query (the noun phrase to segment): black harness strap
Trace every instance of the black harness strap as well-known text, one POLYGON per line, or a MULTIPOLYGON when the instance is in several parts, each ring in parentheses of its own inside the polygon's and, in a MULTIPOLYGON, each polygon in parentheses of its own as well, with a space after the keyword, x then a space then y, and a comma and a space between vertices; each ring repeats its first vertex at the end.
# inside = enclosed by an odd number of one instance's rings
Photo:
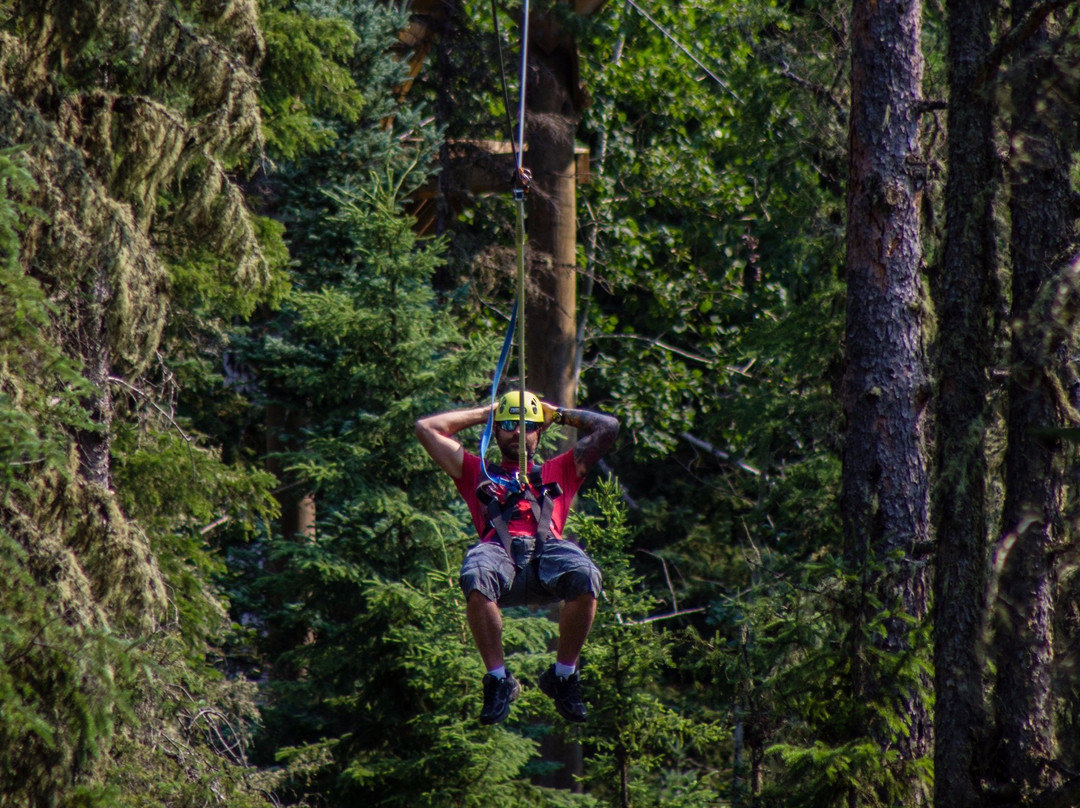
POLYGON ((550 538, 554 502, 562 493, 561 486, 557 483, 542 484, 541 469, 537 468, 529 473, 529 485, 523 491, 510 493, 503 503, 499 501, 494 483, 487 481, 480 484, 476 491, 478 499, 486 505, 489 524, 495 531, 509 556, 513 559, 512 546, 512 537, 509 531, 509 521, 517 513, 519 501, 527 502, 537 523, 536 540, 536 552, 539 553, 545 540, 550 538))

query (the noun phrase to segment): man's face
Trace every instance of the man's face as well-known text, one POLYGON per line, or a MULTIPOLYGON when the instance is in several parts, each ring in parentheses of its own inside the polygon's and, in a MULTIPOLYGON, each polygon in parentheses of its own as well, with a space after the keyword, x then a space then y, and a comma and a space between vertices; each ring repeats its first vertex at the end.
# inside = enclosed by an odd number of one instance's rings
MULTIPOLYGON (((514 463, 518 463, 520 442, 519 435, 519 422, 515 419, 512 423, 513 429, 509 430, 503 429, 507 422, 499 422, 496 426, 495 433, 497 444, 505 460, 514 463)), ((526 422, 526 449, 528 456, 532 457, 537 448, 542 431, 542 425, 538 423, 526 422)))

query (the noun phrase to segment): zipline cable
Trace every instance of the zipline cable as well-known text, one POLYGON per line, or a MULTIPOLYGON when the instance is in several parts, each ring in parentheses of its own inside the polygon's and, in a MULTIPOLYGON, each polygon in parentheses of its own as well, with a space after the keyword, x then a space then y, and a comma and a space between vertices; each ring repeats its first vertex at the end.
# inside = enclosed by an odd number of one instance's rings
POLYGON ((517 326, 518 336, 520 382, 519 389, 519 436, 518 479, 519 485, 523 491, 528 483, 527 435, 525 417, 526 405, 525 304, 525 194, 528 186, 522 184, 525 177, 523 163, 526 98, 526 79, 529 31, 529 0, 523 0, 523 12, 519 91, 518 137, 522 147, 518 149, 516 167, 518 183, 512 190, 517 209, 517 245, 518 277, 516 306, 520 309, 517 326))
POLYGON ((523 0, 523 13, 521 53, 519 83, 519 107, 518 130, 518 142, 523 146, 518 151, 516 166, 517 171, 520 176, 523 169, 523 158, 525 130, 526 92, 526 79, 529 33, 529 19, 530 13, 529 0, 523 0))
POLYGON ((504 59, 496 4, 496 0, 491 0, 491 10, 497 47, 500 80, 504 104, 504 109, 507 120, 507 129, 516 168, 518 164, 518 151, 517 142, 515 138, 514 125, 511 113, 511 108, 507 86, 504 59))
POLYGON ((526 389, 525 338, 525 199, 532 177, 523 165, 528 47, 529 0, 524 0, 519 85, 518 125, 516 139, 510 108, 495 0, 491 4, 499 57, 500 77, 515 166, 512 191, 516 209, 517 291, 507 330, 494 375, 491 391, 491 407, 480 445, 481 471, 486 478, 498 484, 506 485, 518 491, 524 490, 528 484, 527 436, 525 414, 526 389), (519 436, 518 471, 515 479, 497 479, 488 472, 485 457, 493 430, 494 409, 500 383, 515 335, 517 340, 520 382, 519 387, 519 412, 518 416, 519 436))
POLYGON ((514 305, 520 309, 517 325, 520 376, 519 393, 519 430, 518 481, 523 490, 527 482, 528 460, 526 450, 527 446, 525 413, 526 412, 525 335, 525 318, 524 314, 525 280, 524 240, 525 236, 524 213, 524 196, 516 200, 517 214, 518 260, 518 277, 517 298, 514 305))

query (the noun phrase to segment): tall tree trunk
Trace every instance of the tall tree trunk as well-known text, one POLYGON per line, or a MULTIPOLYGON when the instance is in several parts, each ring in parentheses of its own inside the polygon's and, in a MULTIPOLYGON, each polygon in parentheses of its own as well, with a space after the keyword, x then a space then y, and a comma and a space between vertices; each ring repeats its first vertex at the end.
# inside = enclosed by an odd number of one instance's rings
MULTIPOLYGON (((918 212, 926 174, 918 138, 923 64, 921 45, 921 0, 891 0, 874 4, 854 2, 852 21, 852 98, 847 209, 847 279, 846 364, 841 396, 847 421, 843 459, 841 503, 847 559, 871 576, 866 587, 889 609, 894 603, 907 614, 921 620, 927 612, 928 585, 925 567, 916 557, 927 542, 929 491, 926 460, 925 411, 928 395, 923 328, 924 295, 920 273, 922 254, 918 212), (883 575, 869 574, 871 560, 888 563, 883 575)), ((871 729, 881 742, 899 749, 909 762, 929 753, 930 725, 926 705, 912 692, 904 694, 906 733, 887 735, 884 727, 871 729)), ((899 652, 908 647, 906 623, 891 617, 883 643, 888 650, 899 652)), ((855 678, 863 699, 874 700, 886 685, 864 669, 855 678)), ((922 801, 914 782, 911 805, 922 801)), ((865 610, 855 621, 869 619, 865 610)))
MULTIPOLYGON (((1063 496, 1063 471, 1060 442, 1047 435, 1046 428, 1063 425, 1065 417, 1061 380, 1064 361, 1060 332, 1066 326, 1038 305, 1065 265, 1069 219, 1069 154, 1061 139, 1063 118, 1054 94, 1046 92, 1046 80, 1054 74, 1046 22, 1017 49, 1012 90, 1011 152, 1009 164, 1012 274, 1012 332, 1005 478, 1006 488, 1002 519, 1005 542, 1012 544, 1001 572, 993 649, 996 664, 995 717, 1003 767, 1000 774, 1025 794, 1037 793, 1055 781, 1045 762, 1055 757, 1053 706, 1053 595, 1051 549, 1058 543, 1063 496)), ((1014 25, 1020 22, 1033 4, 1031 0, 1017 0, 1011 5, 1014 25)))
POLYGON ((992 313, 990 305, 996 256, 992 209, 995 185, 992 95, 977 79, 991 47, 990 29, 994 0, 950 0, 948 7, 948 173, 945 191, 946 229, 942 265, 931 283, 939 322, 936 375, 939 380, 933 516, 937 545, 934 586, 935 740, 935 805, 939 808, 966 808, 977 804, 978 784, 976 749, 983 722, 981 637, 984 624, 987 550, 986 491, 987 464, 983 437, 988 408, 992 313))
POLYGON ((528 232, 531 245, 547 259, 532 268, 536 291, 526 303, 527 376, 530 387, 548 400, 569 408, 575 404, 574 384, 576 273, 576 180, 574 154, 575 134, 580 104, 584 103, 579 85, 576 44, 570 36, 560 33, 547 18, 533 21, 535 33, 530 46, 530 66, 526 100, 529 109, 526 159, 534 177, 533 190, 529 198, 528 232))

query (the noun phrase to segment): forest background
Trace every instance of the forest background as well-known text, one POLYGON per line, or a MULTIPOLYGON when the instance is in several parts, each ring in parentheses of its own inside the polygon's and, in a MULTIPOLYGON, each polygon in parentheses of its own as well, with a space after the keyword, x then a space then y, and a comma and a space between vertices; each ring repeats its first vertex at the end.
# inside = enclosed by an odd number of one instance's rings
MULTIPOLYGON (((0 0, 0 806, 895 806, 1068 806, 1080 803, 1080 619, 1077 588, 1077 377, 1079 4, 1070 0, 830 3, 796 0, 613 1, 580 16, 565 4, 541 3, 534 13, 555 36, 530 64, 529 86, 543 91, 551 64, 563 65, 561 107, 529 107, 525 144, 576 142, 591 164, 578 185, 571 394, 621 418, 621 441, 582 496, 572 529, 604 568, 606 591, 583 665, 590 722, 569 729, 531 686, 503 726, 477 724, 481 667, 468 636, 455 575, 470 529, 452 488, 411 436, 417 416, 485 399, 514 290, 515 224, 508 188, 470 194, 463 167, 505 168, 480 142, 508 140, 498 45, 515 94, 520 9, 470 1, 402 7, 369 0, 0 0)), ((509 661, 528 685, 547 664, 555 625, 542 614, 507 614, 509 661)), ((544 283, 559 267, 533 239, 528 256, 531 305, 547 306, 544 283)), ((545 148, 532 147, 531 220, 543 219, 545 148)))

